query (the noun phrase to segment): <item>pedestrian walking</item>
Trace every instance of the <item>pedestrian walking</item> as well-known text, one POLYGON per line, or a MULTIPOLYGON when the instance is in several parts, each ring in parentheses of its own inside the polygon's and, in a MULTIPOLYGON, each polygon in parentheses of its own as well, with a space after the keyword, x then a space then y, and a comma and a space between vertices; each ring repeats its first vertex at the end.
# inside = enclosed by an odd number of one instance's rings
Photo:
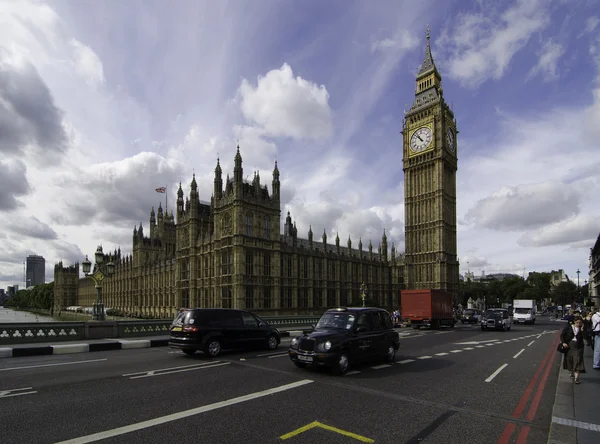
POLYGON ((567 324, 562 331, 560 335, 560 339, 566 351, 563 362, 563 369, 569 370, 571 378, 575 384, 580 384, 579 377, 580 373, 586 373, 583 355, 584 350, 583 331, 583 322, 581 318, 578 317, 573 319, 573 324, 567 324))
POLYGON ((593 358, 593 368, 600 371, 600 307, 596 307, 595 312, 591 319, 592 323, 593 347, 594 351, 593 358))
POLYGON ((587 346, 593 347, 593 336, 592 329, 593 331, 592 317, 592 313, 586 313, 582 316, 583 322, 583 336, 587 346))

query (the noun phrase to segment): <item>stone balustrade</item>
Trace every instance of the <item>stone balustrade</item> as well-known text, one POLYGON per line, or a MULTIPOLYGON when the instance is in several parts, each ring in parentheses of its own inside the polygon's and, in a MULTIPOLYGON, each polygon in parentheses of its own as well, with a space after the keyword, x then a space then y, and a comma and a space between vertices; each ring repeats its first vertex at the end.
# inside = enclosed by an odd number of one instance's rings
MULTIPOLYGON (((73 341, 87 339, 124 338, 167 335, 173 319, 151 320, 104 321, 70 322, 0 323, 0 345, 12 345, 16 344, 73 341)), ((286 329, 309 327, 319 320, 320 316, 312 316, 279 316, 261 317, 267 322, 277 328, 286 329)))

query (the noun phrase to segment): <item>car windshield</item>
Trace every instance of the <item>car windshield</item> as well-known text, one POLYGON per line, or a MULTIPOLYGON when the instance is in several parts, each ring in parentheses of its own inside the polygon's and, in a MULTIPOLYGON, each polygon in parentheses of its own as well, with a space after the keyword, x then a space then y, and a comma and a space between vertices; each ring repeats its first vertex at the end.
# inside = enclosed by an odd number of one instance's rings
POLYGON ((353 314, 345 313, 325 313, 320 319, 316 325, 316 328, 324 328, 343 329, 350 330, 354 322, 355 317, 353 314))
POLYGON ((532 309, 526 308, 517 308, 513 311, 517 314, 529 314, 531 310, 532 309))
POLYGON ((503 311, 497 310, 489 310, 491 311, 487 311, 485 315, 487 317, 502 317, 503 313, 503 311))

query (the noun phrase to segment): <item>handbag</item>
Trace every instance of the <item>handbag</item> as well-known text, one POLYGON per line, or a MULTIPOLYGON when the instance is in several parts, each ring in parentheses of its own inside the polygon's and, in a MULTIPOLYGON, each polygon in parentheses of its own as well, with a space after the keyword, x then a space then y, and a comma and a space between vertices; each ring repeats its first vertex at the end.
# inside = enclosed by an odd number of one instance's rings
POLYGON ((568 349, 564 347, 562 342, 560 342, 557 347, 557 351, 560 353, 566 353, 568 349))

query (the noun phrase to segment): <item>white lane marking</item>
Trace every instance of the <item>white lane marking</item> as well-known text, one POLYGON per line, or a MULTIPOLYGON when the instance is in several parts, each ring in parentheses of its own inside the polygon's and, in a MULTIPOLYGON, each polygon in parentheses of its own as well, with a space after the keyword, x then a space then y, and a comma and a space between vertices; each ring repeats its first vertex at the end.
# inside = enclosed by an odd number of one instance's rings
POLYGON ((267 357, 269 358, 273 358, 286 357, 290 355, 286 352, 286 353, 270 356, 267 357))
POLYGON ((508 364, 504 364, 501 366, 484 381, 487 383, 488 383, 492 381, 504 368, 508 366, 508 364))
POLYGON ((433 357, 431 356, 420 356, 422 357, 417 357, 417 359, 422 360, 426 359, 430 359, 433 357))
POLYGON ((513 359, 515 359, 521 354, 525 351, 525 349, 521 349, 518 353, 513 356, 513 359))
POLYGON ((441 332, 437 332, 435 333, 436 335, 443 334, 451 333, 451 331, 443 331, 441 332))
POLYGON ((532 341, 527 345, 528 347, 532 345, 535 341, 532 341))
POLYGON ((485 348, 485 346, 483 345, 476 345, 476 348, 485 348))
POLYGON ((312 380, 301 380, 296 382, 265 390, 252 393, 223 401, 160 417, 105 431, 60 442, 55 444, 84 444, 101 440, 159 425, 226 407, 259 398, 300 387, 313 382, 312 380))
POLYGON ((507 340, 502 341, 504 342, 507 343, 505 342, 509 342, 512 340, 507 339, 507 340))
POLYGON ((229 362, 224 362, 222 363, 216 363, 209 365, 197 366, 199 367, 181 369, 172 371, 162 372, 158 374, 155 374, 155 371, 150 371, 146 374, 137 376, 130 377, 129 379, 137 379, 149 377, 166 375, 176 373, 195 370, 204 369, 232 364, 229 362))
POLYGON ((472 347, 467 347, 463 348, 463 350, 474 350, 474 348, 472 347))
POLYGON ((32 391, 32 387, 28 387, 24 388, 14 389, 3 390, 5 391, 0 391, 0 398, 6 398, 16 396, 24 395, 33 394, 37 393, 37 391, 32 391))
POLYGON ((464 350, 451 350, 450 353, 459 353, 463 351, 464 350))
POLYGON ((444 356, 449 354, 450 353, 443 352, 441 353, 437 353, 436 356, 444 356))
POLYGON ((358 374, 362 372, 354 370, 352 371, 350 371, 345 374, 345 376, 353 375, 354 374, 358 374))
POLYGON ((262 357, 266 356, 277 355, 281 354, 281 351, 277 351, 279 352, 275 352, 260 354, 256 355, 256 357, 262 357))
POLYGON ((6 368, 0 368, 0 371, 20 370, 23 369, 38 368, 55 366, 68 365, 80 364, 105 361, 108 359, 104 358, 102 359, 88 360, 82 361, 66 362, 62 363, 44 364, 40 365, 26 366, 6 368))
POLYGON ((373 366, 370 368, 377 370, 391 367, 393 365, 387 364, 382 364, 384 365, 373 366))
POLYGON ((401 364, 405 364, 413 362, 415 362, 415 360, 413 359, 407 359, 400 361, 396 361, 401 364))
POLYGON ((176 370, 180 369, 193 368, 210 365, 209 364, 219 363, 222 361, 208 361, 208 362, 192 364, 188 365, 174 367, 168 368, 159 369, 148 371, 144 371, 125 374, 121 375, 125 377, 130 376, 144 375, 150 373, 154 373, 159 372, 176 370))
POLYGON ((497 344, 495 343, 489 343, 484 345, 488 346, 491 346, 497 344))
POLYGON ((600 425, 596 424, 579 421, 552 416, 552 422, 563 425, 568 426, 575 427, 580 429, 589 430, 593 431, 600 432, 600 425))

